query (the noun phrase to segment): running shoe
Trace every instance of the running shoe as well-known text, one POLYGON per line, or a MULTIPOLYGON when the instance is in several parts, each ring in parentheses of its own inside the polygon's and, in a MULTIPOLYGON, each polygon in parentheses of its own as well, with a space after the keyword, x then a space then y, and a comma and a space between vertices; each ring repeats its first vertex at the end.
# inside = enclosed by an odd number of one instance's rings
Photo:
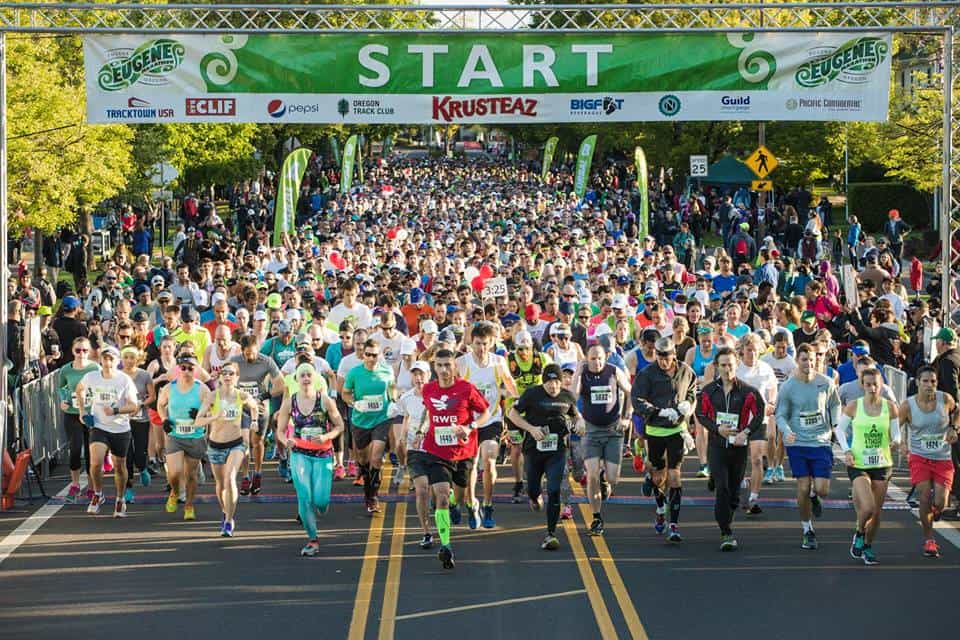
POLYGON ((750 487, 750 479, 746 476, 741 482, 740 488, 743 489, 749 489, 750 487))
POLYGON ((334 469, 334 480, 342 480, 346 478, 346 471, 343 465, 337 464, 334 469))
POLYGON ((150 486, 152 477, 150 473, 147 469, 143 469, 140 473, 140 481, 142 486, 146 487, 150 486))
POLYGON ((255 474, 252 478, 250 489, 250 495, 257 495, 261 492, 262 474, 255 474))
POLYGON ((115 502, 115 509, 113 515, 114 518, 127 518, 127 506, 125 500, 119 500, 115 502))
POLYGON ((250 494, 251 481, 249 477, 245 477, 241 479, 240 490, 240 495, 246 496, 250 494))
POLYGON ((265 452, 265 458, 269 460, 275 460, 277 453, 277 448, 274 433, 272 430, 267 432, 264 438, 265 452))
POLYGON ((311 540, 301 549, 300 554, 303 557, 311 557, 316 556, 319 552, 319 543, 315 540, 311 540))
POLYGON ((390 462, 393 466, 397 466, 399 464, 399 460, 395 452, 391 451, 389 454, 389 458, 390 462))
POLYGON ((346 472, 349 477, 358 477, 358 466, 354 460, 349 460, 347 464, 346 472))
POLYGON ((666 529, 666 525, 665 514, 657 512, 655 516, 655 531, 658 535, 662 535, 666 529))
POLYGON ((821 518, 823 511, 823 507, 822 502, 818 496, 812 496, 811 499, 811 505, 813 516, 816 518, 821 518))
POLYGON ((677 524, 671 523, 669 526, 669 533, 667 537, 668 542, 676 544, 682 542, 682 538, 679 533, 679 529, 677 524))
POLYGON ((165 505, 165 509, 167 513, 174 513, 177 511, 178 505, 177 495, 172 492, 168 496, 165 505))
POLYGON ((287 459, 280 459, 278 466, 278 475, 284 480, 289 479, 290 475, 289 463, 287 459))
POLYGON ((469 528, 473 530, 477 529, 480 523, 480 513, 479 504, 475 501, 468 509, 468 524, 469 528))
POLYGON ((65 497, 65 503, 75 504, 76 503, 80 493, 80 486, 76 484, 70 484, 67 495, 65 497))
POLYGON ((438 558, 441 562, 444 569, 451 570, 453 569, 455 565, 453 553, 449 546, 443 545, 438 552, 438 558))
POLYGON ((450 520, 452 525, 459 525, 462 521, 462 513, 459 505, 455 505, 451 503, 449 507, 450 516, 450 520))
POLYGON ((861 559, 863 555, 865 544, 864 534, 855 531, 850 549, 850 555, 855 559, 861 559))
POLYGON ((542 542, 540 546, 541 549, 544 550, 554 551, 559 549, 560 545, 559 541, 555 535, 551 533, 548 533, 542 542))
POLYGON ((493 504, 489 505, 484 505, 482 508, 482 526, 487 529, 493 529, 496 525, 495 520, 493 515, 494 509, 493 504))
POLYGON ((93 496, 94 496, 94 492, 92 488, 88 487, 85 492, 85 496, 88 501, 92 500, 93 496))
POLYGON ((205 484, 206 480, 206 475, 204 469, 204 465, 202 462, 198 467, 198 484, 205 484))
POLYGON ((783 465, 781 464, 776 467, 774 477, 775 482, 781 483, 785 481, 785 475, 783 465))
POLYGON ((638 474, 643 474, 645 470, 645 462, 643 456, 634 455, 632 460, 632 464, 634 471, 638 474))
POLYGON ((940 550, 938 545, 936 541, 932 539, 929 539, 924 542, 923 549, 923 553, 924 557, 933 558, 940 558, 940 550))
POLYGON ((513 490, 512 501, 513 504, 520 504, 524 501, 523 492, 523 482, 515 482, 513 486, 513 490))
POLYGON ((869 566, 879 564, 874 551, 870 545, 866 545, 863 549, 862 559, 865 565, 869 566))
POLYGON ((111 473, 114 468, 112 461, 112 456, 108 453, 104 460, 102 465, 102 469, 104 473, 111 473))
POLYGON ((192 521, 196 520, 195 508, 192 506, 184 506, 184 521, 192 521))
POLYGON ((802 539, 801 548, 805 550, 816 550, 818 547, 818 543, 815 532, 812 530, 804 533, 802 539))
POLYGON ((87 509, 87 514, 98 514, 102 505, 103 499, 102 494, 97 494, 95 493, 91 499, 87 509))
POLYGON ((738 550, 738 541, 734 538, 732 534, 726 534, 721 536, 721 541, 720 550, 723 552, 730 552, 738 550))
POLYGON ((371 516, 381 511, 379 504, 379 500, 375 497, 365 500, 367 513, 371 516))
POLYGON ((602 519, 598 517, 594 517, 593 521, 592 521, 588 531, 588 534, 592 536, 599 536, 603 535, 604 531, 604 524, 602 519))
POLYGON ((573 518, 573 510, 571 505, 567 504, 562 506, 560 516, 560 520, 569 520, 573 518))
POLYGON ((540 494, 536 499, 530 498, 529 503, 531 510, 536 511, 541 511, 543 507, 543 498, 540 494))
POLYGON ((766 485, 770 485, 774 484, 775 478, 775 468, 770 467, 765 470, 762 482, 766 485))
POLYGON ((133 503, 135 500, 135 491, 130 487, 126 487, 124 494, 123 501, 127 503, 133 503))
POLYGON ((233 537, 234 530, 234 526, 235 526, 233 521, 225 521, 222 528, 221 535, 223 537, 233 537))
POLYGON ((648 497, 652 496, 655 489, 655 485, 654 484, 651 476, 647 475, 642 485, 641 490, 643 496, 648 497))
POLYGON ((432 548, 433 544, 433 537, 431 533, 427 533, 423 535, 419 544, 420 548, 425 550, 432 548))
POLYGON ((756 501, 751 501, 744 509, 747 515, 757 515, 762 513, 763 511, 758 502, 756 501))
POLYGON ((695 477, 701 478, 705 478, 709 477, 709 470, 707 464, 701 464, 698 471, 695 477))
MULTIPOLYGON (((943 514, 943 510, 934 505, 931 505, 931 513, 933 522, 937 522, 941 521, 943 514)), ((960 514, 960 508, 958 508, 958 514, 960 514)))
POLYGON ((398 488, 401 482, 403 474, 403 469, 401 466, 397 466, 395 469, 390 481, 390 488, 394 489, 398 488))

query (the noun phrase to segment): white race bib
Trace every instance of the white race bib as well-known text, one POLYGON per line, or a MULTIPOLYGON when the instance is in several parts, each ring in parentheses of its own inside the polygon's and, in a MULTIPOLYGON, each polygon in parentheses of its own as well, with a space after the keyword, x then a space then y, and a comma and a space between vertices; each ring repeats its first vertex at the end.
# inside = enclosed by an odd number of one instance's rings
POLYGON ((590 400, 592 405, 605 405, 609 404, 612 398, 612 387, 608 385, 600 386, 592 387, 590 391, 590 400))
MULTIPOLYGON (((738 430, 739 415, 727 412, 717 412, 716 421, 718 427, 725 427, 735 429, 733 430, 738 430)), ((731 434, 727 436, 729 444, 734 445, 737 437, 737 434, 731 434)))
POLYGON ((818 412, 800 413, 800 424, 803 429, 815 429, 822 425, 823 421, 822 415, 818 412))
POLYGON ((890 466, 890 463, 887 459, 885 450, 877 448, 864 448, 862 454, 862 463, 868 467, 881 467, 890 466))
POLYGON ((203 427, 197 427, 192 420, 177 420, 175 423, 175 434, 181 436, 191 436, 199 431, 203 431, 203 427))
POLYGON ((366 396, 355 403, 354 408, 363 413, 371 412, 372 413, 382 411, 384 404, 384 400, 382 396, 366 396))
POLYGON ((551 433, 546 435, 543 439, 537 442, 536 450, 543 452, 554 452, 558 450, 559 437, 558 434, 551 433))
POLYGON ((445 447, 454 446, 457 442, 453 427, 434 427, 435 442, 437 446, 445 447))
POLYGON ((941 438, 935 439, 925 439, 921 440, 921 448, 923 451, 932 452, 938 451, 945 445, 945 441, 941 438))
POLYGON ((309 440, 316 437, 322 436, 325 430, 321 427, 307 427, 300 430, 301 438, 305 440, 309 440))

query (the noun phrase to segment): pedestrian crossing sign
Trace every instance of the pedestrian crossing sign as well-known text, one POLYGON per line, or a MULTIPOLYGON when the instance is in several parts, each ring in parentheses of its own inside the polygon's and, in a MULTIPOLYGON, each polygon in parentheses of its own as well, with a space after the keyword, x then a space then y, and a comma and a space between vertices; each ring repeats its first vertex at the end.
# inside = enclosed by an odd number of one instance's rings
POLYGON ((762 179, 772 172, 778 165, 778 159, 763 145, 761 145, 744 161, 758 177, 762 179))
POLYGON ((771 180, 755 180, 751 182, 751 190, 758 192, 768 192, 773 191, 773 184, 771 180))

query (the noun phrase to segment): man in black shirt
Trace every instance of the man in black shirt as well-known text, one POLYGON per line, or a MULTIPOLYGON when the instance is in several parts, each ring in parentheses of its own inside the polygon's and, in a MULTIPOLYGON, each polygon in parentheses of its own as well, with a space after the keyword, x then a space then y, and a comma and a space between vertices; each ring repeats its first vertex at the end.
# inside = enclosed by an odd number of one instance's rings
POLYGON ((72 359, 72 349, 73 341, 78 337, 87 337, 89 333, 86 323, 82 322, 78 317, 81 304, 79 299, 73 295, 67 295, 62 301, 60 314, 52 321, 52 327, 59 338, 60 348, 60 357, 54 367, 59 368, 72 359))
POLYGON ((526 433, 523 444, 526 478, 531 507, 535 510, 542 509, 541 481, 543 474, 547 475, 547 534, 540 546, 545 550, 555 550, 560 547, 555 532, 561 509, 560 496, 561 484, 565 464, 566 438, 571 429, 571 422, 576 422, 578 433, 583 433, 583 424, 576 407, 576 399, 571 392, 563 388, 561 368, 555 364, 549 364, 543 369, 542 384, 529 387, 514 404, 509 413, 508 420, 526 433))

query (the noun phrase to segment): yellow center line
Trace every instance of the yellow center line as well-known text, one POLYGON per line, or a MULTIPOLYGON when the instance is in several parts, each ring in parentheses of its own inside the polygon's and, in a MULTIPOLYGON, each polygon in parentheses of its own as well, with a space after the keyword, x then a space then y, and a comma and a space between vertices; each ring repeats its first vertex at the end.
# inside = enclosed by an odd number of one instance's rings
POLYGON ((402 564, 407 506, 405 498, 408 492, 408 480, 405 476, 398 487, 398 496, 402 499, 395 506, 394 526, 392 535, 385 587, 379 634, 379 640, 391 640, 394 636, 402 564))
POLYGON ((583 583, 599 629, 603 640, 616 640, 618 636, 589 562, 587 558, 575 524, 573 520, 564 520, 562 526, 567 537, 572 551, 583 583))
MULTIPOLYGON (((364 551, 364 556, 357 588, 348 636, 348 640, 364 640, 367 622, 376 575, 377 562, 379 557, 379 549, 389 504, 381 501, 381 512, 378 524, 376 515, 372 518, 364 551)), ((380 468, 382 477, 390 478, 391 466, 389 463, 380 468)), ((377 493, 382 493, 384 485, 381 481, 381 490, 377 493)))
MULTIPOLYGON (((635 640, 647 640, 648 636, 633 603, 606 543, 602 536, 592 536, 593 544, 596 549, 605 573, 620 607, 631 636, 635 640)), ((588 504, 580 503, 579 508, 585 522, 590 522, 592 518, 592 513, 588 504)), ((575 495, 583 495, 580 485, 571 476, 570 483, 572 491, 575 495)))

